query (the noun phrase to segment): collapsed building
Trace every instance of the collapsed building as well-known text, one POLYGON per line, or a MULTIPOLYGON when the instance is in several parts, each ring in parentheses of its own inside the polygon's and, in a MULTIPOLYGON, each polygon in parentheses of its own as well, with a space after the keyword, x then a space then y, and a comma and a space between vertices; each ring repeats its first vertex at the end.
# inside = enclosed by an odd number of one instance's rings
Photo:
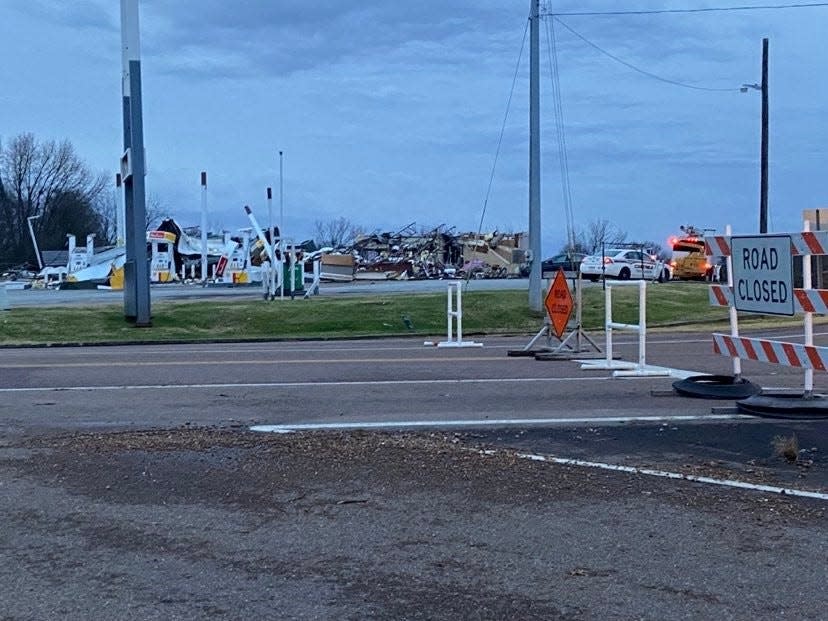
MULTIPOLYGON (((404 280, 470 278, 513 278, 527 276, 529 269, 527 261, 528 233, 455 233, 444 225, 420 232, 411 224, 398 231, 358 235, 350 246, 320 248, 311 240, 296 244, 280 238, 278 229, 274 229, 275 241, 272 245, 268 230, 255 231, 258 224, 232 235, 228 232, 207 235, 206 252, 207 274, 201 274, 202 248, 199 229, 182 228, 174 219, 166 219, 155 230, 146 232, 147 256, 150 263, 150 279, 151 283, 190 282, 233 285, 261 283, 270 261, 267 248, 273 245, 274 258, 284 270, 297 271, 292 277, 285 273, 284 278, 300 291, 305 281, 347 282, 365 280, 404 280), (285 244, 286 254, 280 249, 285 244)), ((94 245, 94 235, 87 236, 85 247, 76 245, 74 235, 68 235, 68 250, 42 252, 45 267, 34 281, 40 286, 66 288, 102 287, 120 289, 124 287, 125 248, 121 246, 101 248, 94 245)))
POLYGON ((527 275, 529 267, 527 263, 528 235, 524 233, 469 233, 455 234, 443 225, 425 232, 416 232, 412 224, 399 231, 358 235, 350 246, 335 249, 327 248, 318 251, 321 256, 321 279, 330 281, 434 279, 459 278, 515 278, 527 275))

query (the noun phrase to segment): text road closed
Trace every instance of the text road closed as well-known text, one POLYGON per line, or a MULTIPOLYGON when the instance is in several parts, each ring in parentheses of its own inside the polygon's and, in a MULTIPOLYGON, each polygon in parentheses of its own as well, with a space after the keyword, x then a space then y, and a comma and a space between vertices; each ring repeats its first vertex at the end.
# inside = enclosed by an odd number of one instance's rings
POLYGON ((741 311, 767 314, 794 315, 794 302, 793 297, 791 243, 790 236, 766 236, 732 237, 731 241, 735 308, 741 311))

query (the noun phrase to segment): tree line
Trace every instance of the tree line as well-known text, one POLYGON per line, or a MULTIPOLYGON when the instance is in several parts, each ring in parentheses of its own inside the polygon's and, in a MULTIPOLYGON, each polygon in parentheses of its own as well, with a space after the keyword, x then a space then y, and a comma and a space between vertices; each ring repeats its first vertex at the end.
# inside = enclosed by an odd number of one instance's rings
POLYGON ((29 231, 30 221, 40 248, 57 249, 66 247, 66 234, 72 233, 81 238, 92 232, 104 243, 111 242, 114 234, 114 195, 103 173, 94 173, 78 155, 70 141, 38 141, 32 133, 24 133, 0 145, 0 264, 13 265, 24 263, 38 265, 29 231))
POLYGON ((617 226, 608 220, 599 218, 588 223, 585 228, 574 231, 574 244, 567 244, 561 249, 560 253, 580 253, 589 255, 600 254, 605 249, 618 245, 639 246, 663 259, 667 256, 664 248, 659 243, 649 240, 640 241, 628 240, 628 234, 617 226))

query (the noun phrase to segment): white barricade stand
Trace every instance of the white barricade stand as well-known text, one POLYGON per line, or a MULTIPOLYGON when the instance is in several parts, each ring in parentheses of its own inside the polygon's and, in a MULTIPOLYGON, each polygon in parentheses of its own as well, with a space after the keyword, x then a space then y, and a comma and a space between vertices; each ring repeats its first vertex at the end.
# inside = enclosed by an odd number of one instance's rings
MULTIPOLYGON (((711 285, 709 294, 711 306, 729 307, 731 322, 731 335, 713 333, 715 352, 733 359, 734 375, 738 377, 741 373, 740 360, 745 359, 804 369, 803 395, 798 402, 790 401, 796 407, 810 411, 820 407, 825 412, 824 398, 814 394, 814 370, 828 372, 828 347, 814 345, 813 332, 813 314, 828 315, 828 289, 813 289, 811 279, 811 255, 828 256, 828 231, 810 232, 810 223, 805 221, 802 233, 778 234, 734 237, 728 225, 725 236, 711 236, 705 238, 707 256, 726 256, 728 261, 728 285, 711 285), (770 296, 766 301, 762 295, 750 297, 755 286, 767 274, 775 278, 776 264, 753 266, 751 256, 762 256, 757 249, 762 245, 762 239, 782 238, 782 248, 802 257, 803 286, 795 289, 784 278, 792 280, 790 271, 779 276, 778 300, 770 296), (804 344, 760 338, 739 337, 737 318, 737 305, 741 311, 769 314, 804 315, 804 344), (732 255, 732 245, 738 241, 743 252, 735 259, 732 255), (750 302, 767 306, 757 309, 744 306, 750 302), (788 305, 787 313, 774 307, 788 305), (738 273, 742 278, 736 284, 733 276, 738 273), (755 245, 757 250, 750 252, 747 248, 751 244, 755 245)), ((781 266, 786 264, 781 258, 776 263, 781 266)), ((772 412, 773 405, 766 408, 772 412)))
POLYGON ((613 376, 622 377, 671 376, 670 369, 661 367, 647 366, 646 361, 646 293, 647 283, 644 279, 637 282, 639 290, 639 321, 638 325, 613 322, 612 317, 612 290, 614 286, 634 284, 627 281, 620 281, 616 283, 606 282, 605 295, 605 322, 606 344, 605 348, 606 356, 604 360, 596 361, 582 361, 581 369, 588 370, 614 370, 613 376), (612 338, 613 330, 630 331, 639 334, 638 346, 638 363, 617 360, 613 360, 613 351, 612 338))
MULTIPOLYGON (((482 347, 484 344, 473 341, 464 341, 462 335, 462 281, 448 283, 447 294, 447 340, 442 342, 436 343, 437 347, 482 347), (454 327, 455 319, 456 321, 456 339, 454 327)), ((434 346, 435 343, 431 341, 425 341, 424 346, 434 346)))

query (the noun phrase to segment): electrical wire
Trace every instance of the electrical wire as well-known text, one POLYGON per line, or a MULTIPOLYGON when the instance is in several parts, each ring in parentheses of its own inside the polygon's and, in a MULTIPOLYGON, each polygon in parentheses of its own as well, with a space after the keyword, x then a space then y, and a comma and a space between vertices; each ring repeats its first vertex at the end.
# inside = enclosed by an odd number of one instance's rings
POLYGON ((704 87, 666 78, 640 68, 627 61, 624 60, 599 46, 582 35, 564 22, 556 16, 552 16, 552 19, 556 21, 575 36, 602 54, 638 73, 662 82, 681 87, 696 90, 712 92, 734 92, 742 90, 737 87, 720 88, 704 87))
POLYGON ((568 157, 560 80, 560 75, 558 66, 557 45, 553 20, 545 20, 547 44, 547 53, 551 80, 558 147, 559 161, 567 238, 567 245, 570 250, 574 249, 575 241, 571 185, 569 172, 568 157))
MULTIPOLYGON (((520 50, 516 64, 509 95, 496 149, 489 180, 484 200, 479 224, 476 238, 480 237, 491 192, 495 175, 496 168, 501 150, 507 122, 515 89, 527 37, 530 21, 527 20, 524 31, 520 50)), ((471 272, 466 274, 465 284, 467 286, 471 277, 471 272)))
POLYGON ((828 2, 815 2, 813 3, 793 3, 769 5, 747 5, 723 7, 716 7, 681 9, 624 10, 610 11, 568 12, 563 13, 547 12, 542 12, 540 16, 626 16, 668 14, 683 14, 700 13, 769 10, 776 10, 810 8, 828 7, 828 2))

